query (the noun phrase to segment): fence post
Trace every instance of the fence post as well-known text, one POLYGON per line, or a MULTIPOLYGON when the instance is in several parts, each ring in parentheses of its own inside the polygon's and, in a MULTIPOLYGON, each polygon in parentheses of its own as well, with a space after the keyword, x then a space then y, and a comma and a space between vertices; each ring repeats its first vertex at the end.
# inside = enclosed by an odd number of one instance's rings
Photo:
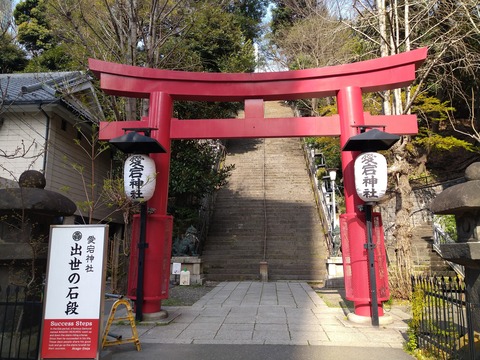
POLYGON ((17 359, 34 360, 38 358, 38 354, 40 341, 40 329, 42 313, 42 301, 36 299, 36 294, 30 294, 28 288, 17 286, 7 286, 5 290, 0 287, 0 358, 3 360, 17 359))

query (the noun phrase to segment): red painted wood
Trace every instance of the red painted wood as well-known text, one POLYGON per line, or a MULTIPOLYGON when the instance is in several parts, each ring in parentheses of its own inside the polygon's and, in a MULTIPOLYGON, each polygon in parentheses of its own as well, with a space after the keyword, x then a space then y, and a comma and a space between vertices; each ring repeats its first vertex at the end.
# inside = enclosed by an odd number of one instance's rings
MULTIPOLYGON (((217 119, 206 119, 184 120, 172 119, 171 126, 171 139, 217 139, 240 138, 272 138, 330 136, 340 136, 340 123, 338 115, 324 117, 274 118, 217 119)), ((386 116, 375 116, 365 113, 365 125, 384 125, 385 129, 380 129, 395 134, 416 134, 418 131, 416 115, 386 116)))
MULTIPOLYGON (((340 124, 338 115, 324 117, 262 118, 232 119, 205 119, 185 120, 171 119, 170 134, 170 139, 213 139, 244 138, 303 137, 326 136, 340 136, 340 124)), ((385 125, 384 131, 394 134, 405 135, 412 135, 418 132, 417 120, 416 115, 382 116, 373 116, 368 113, 364 113, 365 125, 385 125)), ((123 128, 140 128, 151 127, 147 121, 119 121, 117 122, 100 122, 100 140, 108 140, 125 134, 123 128)))
POLYGON ((170 94, 174 100, 231 101, 241 101, 245 99, 282 100, 318 97, 335 96, 337 91, 348 86, 360 87, 364 93, 403 87, 409 85, 415 78, 415 70, 419 67, 426 57, 426 47, 416 50, 387 57, 349 64, 320 68, 292 71, 265 73, 199 73, 154 69, 124 65, 92 59, 89 59, 89 68, 101 79, 101 88, 107 93, 121 96, 138 97, 149 97, 151 92, 164 92, 170 94))

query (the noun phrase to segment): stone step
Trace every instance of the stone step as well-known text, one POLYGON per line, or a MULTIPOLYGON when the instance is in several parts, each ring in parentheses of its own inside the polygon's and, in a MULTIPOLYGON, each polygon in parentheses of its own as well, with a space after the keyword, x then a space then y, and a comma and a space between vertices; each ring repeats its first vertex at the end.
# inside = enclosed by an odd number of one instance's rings
MULTIPOLYGON (((437 275, 448 274, 453 275, 455 273, 451 267, 441 257, 433 248, 433 230, 431 224, 425 224, 417 226, 413 229, 411 242, 412 248, 412 262, 415 274, 439 274, 437 275)), ((390 245, 388 249, 388 255, 391 261, 395 261, 394 245, 390 245)))
MULTIPOLYGON (((280 279, 306 279, 309 275, 317 280, 326 274, 326 260, 327 254, 323 232, 317 211, 300 139, 237 139, 228 141, 226 164, 236 164, 226 187, 218 191, 213 219, 202 256, 204 266, 208 272, 207 279, 224 280, 239 280, 249 278, 259 279, 259 262, 263 257, 265 233, 267 237, 267 258, 273 266, 269 270, 280 279), (303 268, 307 265, 312 268, 307 271, 303 268)), ((290 109, 278 104, 272 103, 291 113, 290 109)))
POLYGON ((208 279, 208 281, 217 282, 239 281, 253 281, 260 280, 260 276, 259 272, 257 273, 253 274, 226 274, 220 273, 210 274, 206 275, 208 279))
MULTIPOLYGON (((272 264, 276 264, 276 268, 291 268, 289 269, 297 268, 301 269, 308 265, 308 267, 318 270, 325 270, 325 256, 312 257, 306 262, 303 256, 291 256, 289 257, 284 255, 278 256, 272 254, 267 257, 267 261, 272 264)), ((256 254, 250 254, 240 253, 238 257, 223 257, 219 260, 211 256, 207 256, 202 259, 204 268, 246 268, 250 263, 257 264, 264 259, 256 254), (248 260, 240 258, 243 255, 248 256, 248 260)), ((438 267, 443 267, 439 265, 438 267)))
MULTIPOLYGON (((216 260, 216 262, 229 261, 231 259, 235 260, 240 259, 239 261, 246 261, 243 257, 261 257, 263 253, 263 248, 257 247, 258 248, 250 247, 231 247, 230 249, 214 250, 207 249, 202 254, 202 259, 206 261, 209 260, 216 260), (220 256, 222 259, 214 259, 220 256)), ((304 254, 310 249, 306 248, 299 248, 295 249, 283 249, 267 250, 267 255, 268 259, 284 259, 288 261, 293 258, 296 261, 300 260, 305 261, 311 261, 313 260, 318 261, 326 258, 326 253, 320 250, 314 251, 310 251, 310 256, 306 260, 304 254)))
MULTIPOLYGON (((283 268, 276 268, 270 264, 268 266, 269 278, 274 277, 278 280, 310 280, 324 280, 326 277, 326 270, 318 270, 295 268, 290 269, 282 267, 283 268)), ((260 272, 260 265, 255 263, 255 266, 251 268, 220 268, 216 269, 204 268, 204 274, 209 280, 218 281, 218 278, 222 276, 229 276, 230 280, 234 280, 234 277, 239 275, 248 276, 251 278, 259 278, 260 272)))
POLYGON ((414 271, 418 274, 422 273, 423 274, 449 275, 456 274, 448 264, 433 248, 433 229, 431 224, 424 224, 418 226, 413 229, 412 238, 412 258, 414 266, 414 271))
MULTIPOLYGON (((243 263, 230 264, 228 263, 217 264, 214 266, 204 266, 204 273, 209 273, 212 271, 217 271, 221 269, 223 273, 254 273, 259 271, 260 265, 260 260, 254 262, 241 264, 243 263)), ((292 271, 299 274, 312 273, 323 273, 325 270, 325 268, 320 266, 315 266, 307 264, 297 265, 299 264, 286 264, 278 262, 277 263, 269 260, 267 261, 269 269, 275 273, 280 273, 284 270, 289 269, 290 273, 292 271)))

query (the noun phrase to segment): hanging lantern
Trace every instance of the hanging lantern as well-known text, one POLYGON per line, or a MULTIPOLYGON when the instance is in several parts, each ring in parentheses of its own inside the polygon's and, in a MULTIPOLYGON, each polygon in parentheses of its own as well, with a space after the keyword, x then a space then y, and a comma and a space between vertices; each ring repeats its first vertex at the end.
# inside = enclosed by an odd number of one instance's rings
POLYGON ((125 162, 124 171, 124 187, 126 195, 131 199, 138 202, 150 200, 154 194, 156 182, 156 170, 154 160, 148 156, 143 154, 135 154, 128 157, 125 162))
POLYGON ((387 163, 384 156, 376 152, 366 152, 359 155, 355 161, 354 167, 355 181, 355 185, 357 194, 364 202, 376 202, 382 199, 385 194, 387 186, 387 163))

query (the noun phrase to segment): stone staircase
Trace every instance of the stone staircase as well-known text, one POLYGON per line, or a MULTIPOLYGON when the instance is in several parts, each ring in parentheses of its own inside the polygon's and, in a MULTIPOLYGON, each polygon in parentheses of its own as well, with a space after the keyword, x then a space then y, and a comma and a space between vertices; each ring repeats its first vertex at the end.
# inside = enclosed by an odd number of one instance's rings
MULTIPOLYGON (((228 141, 226 164, 236 164, 227 186, 218 191, 216 200, 215 211, 202 255, 203 269, 206 280, 219 281, 250 280, 260 279, 260 262, 264 261, 268 263, 268 280, 299 280, 322 281, 326 278, 326 262, 327 254, 325 242, 303 153, 301 140, 294 138, 281 139, 241 139, 228 141)), ((278 102, 266 103, 266 117, 293 117, 291 109, 278 102)))
POLYGON ((431 224, 425 224, 414 227, 412 238, 412 255, 414 267, 414 271, 419 274, 429 274, 454 276, 455 274, 454 270, 450 267, 446 261, 442 259, 438 253, 433 248, 433 232, 431 224))

